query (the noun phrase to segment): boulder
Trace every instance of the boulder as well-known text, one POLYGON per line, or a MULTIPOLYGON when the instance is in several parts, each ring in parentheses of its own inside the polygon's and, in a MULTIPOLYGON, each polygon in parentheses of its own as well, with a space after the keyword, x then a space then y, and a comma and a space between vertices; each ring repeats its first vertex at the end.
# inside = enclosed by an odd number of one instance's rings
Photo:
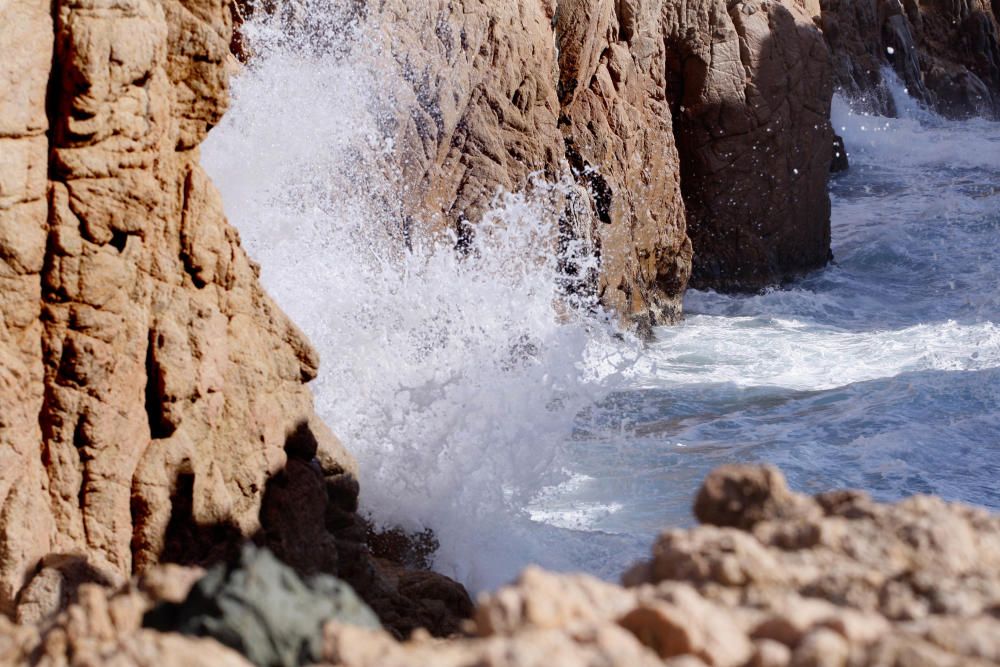
POLYGON ((217 565, 196 583, 185 601, 175 604, 165 603, 145 614, 144 626, 164 633, 171 632, 198 637, 211 637, 245 655, 253 664, 265 667, 292 667, 318 661, 322 652, 322 627, 331 620, 369 628, 381 628, 378 619, 347 584, 328 575, 316 575, 304 580, 267 550, 246 546, 235 563, 217 565))

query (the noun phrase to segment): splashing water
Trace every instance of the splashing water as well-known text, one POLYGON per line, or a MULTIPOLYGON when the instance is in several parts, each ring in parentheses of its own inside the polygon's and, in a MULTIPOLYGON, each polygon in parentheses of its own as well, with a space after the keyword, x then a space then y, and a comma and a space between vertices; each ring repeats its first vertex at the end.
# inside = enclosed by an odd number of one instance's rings
POLYGON ((309 48, 273 24, 250 25, 255 62, 234 81, 234 106, 203 147, 204 160, 271 293, 318 347, 325 363, 315 387, 318 410, 362 463, 362 506, 381 523, 435 531, 442 546, 434 565, 477 590, 507 581, 527 562, 615 577, 629 560, 643 556, 657 530, 689 521, 690 497, 706 471, 724 461, 766 461, 781 464, 797 487, 812 491, 847 485, 863 487, 886 499, 921 491, 1000 508, 1000 325, 1000 298, 994 272, 1000 264, 1000 125, 983 121, 947 122, 910 103, 898 81, 889 80, 904 118, 854 115, 842 99, 835 102, 834 121, 851 154, 852 170, 833 181, 835 265, 786 288, 744 298, 692 291, 687 298, 688 321, 658 332, 658 342, 645 348, 618 336, 600 311, 558 307, 563 276, 548 240, 553 221, 540 197, 500 195, 467 257, 459 257, 450 244, 418 243, 408 250, 395 233, 402 221, 383 202, 398 200, 394 188, 371 164, 394 150, 379 121, 387 98, 364 31, 327 7, 327 48, 309 48))
POLYGON ((552 548, 553 530, 532 522, 524 507, 544 488, 564 480, 565 474, 551 464, 576 427, 577 415, 619 383, 617 370, 634 360, 636 345, 616 334, 610 319, 588 302, 577 308, 559 306, 567 278, 559 266, 569 258, 583 274, 589 260, 572 248, 558 258, 552 248, 554 216, 549 213, 545 194, 562 186, 537 184, 533 194, 499 194, 492 211, 479 223, 469 251, 460 256, 452 239, 436 242, 414 240, 411 250, 393 231, 403 225, 398 214, 380 203, 393 199, 393 186, 372 164, 371 156, 392 152, 392 143, 379 130, 385 95, 379 95, 378 60, 341 49, 303 55, 285 33, 266 24, 249 27, 256 51, 254 63, 234 81, 233 108, 205 144, 203 162, 224 195, 228 215, 241 232, 251 255, 262 263, 265 286, 320 350, 324 365, 315 387, 318 411, 361 462, 362 505, 377 521, 409 530, 433 529, 442 546, 434 565, 477 589, 507 581, 528 561, 556 568, 586 568, 593 560, 584 545, 571 551, 552 548))

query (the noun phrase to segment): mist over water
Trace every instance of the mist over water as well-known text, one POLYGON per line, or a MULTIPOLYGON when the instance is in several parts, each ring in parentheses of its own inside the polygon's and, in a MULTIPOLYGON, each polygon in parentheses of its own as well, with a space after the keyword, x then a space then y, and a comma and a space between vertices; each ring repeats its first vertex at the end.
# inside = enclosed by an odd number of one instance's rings
POLYGON ((846 140, 853 168, 832 181, 835 265, 782 289, 744 298, 692 291, 683 325, 657 330, 657 342, 646 346, 618 333, 600 309, 559 306, 563 274, 547 240, 554 222, 541 186, 532 194, 499 194, 468 256, 460 258, 449 241, 402 244, 398 233, 408 212, 392 209, 401 185, 375 166, 395 148, 381 128, 393 96, 380 88, 380 54, 366 39, 367 26, 355 26, 328 8, 325 46, 304 48, 302 39, 273 23, 250 26, 255 61, 234 80, 232 109, 204 144, 203 159, 272 296, 307 333, 323 356, 323 367, 315 388, 318 410, 362 464, 362 507, 382 524, 434 529, 442 545, 434 565, 476 590, 504 583, 528 563, 616 577, 628 561, 644 556, 658 529, 688 522, 691 497, 705 472, 723 462, 766 461, 781 465, 798 489, 816 491, 845 485, 865 488, 882 499, 923 491, 1000 508, 1000 294, 995 275, 1000 256, 1000 123, 944 121, 908 103, 900 120, 854 115, 842 99, 835 102, 834 124, 846 140))

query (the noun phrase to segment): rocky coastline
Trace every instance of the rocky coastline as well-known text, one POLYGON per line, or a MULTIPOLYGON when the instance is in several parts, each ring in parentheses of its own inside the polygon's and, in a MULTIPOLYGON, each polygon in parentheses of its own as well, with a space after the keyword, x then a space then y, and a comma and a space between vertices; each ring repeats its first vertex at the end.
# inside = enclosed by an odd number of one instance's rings
MULTIPOLYGON (((233 59, 233 18, 251 14, 223 0, 13 0, 0 8, 0 463, 0 664, 246 665, 251 645, 218 619, 249 607, 224 587, 257 566, 272 575, 286 604, 313 616, 296 628, 258 627, 280 656, 254 659, 260 664, 419 665, 537 664, 896 665, 1000 663, 1000 524, 984 512, 926 497, 884 506, 851 491, 800 497, 772 469, 725 469, 708 478, 695 507, 703 527, 663 534, 650 561, 627 572, 621 586, 529 569, 518 582, 473 604, 461 585, 424 568, 411 540, 373 532, 358 511, 357 463, 316 414, 308 383, 318 376, 319 355, 259 285, 260 268, 246 255, 199 160, 199 145, 226 110, 233 59), (221 602, 194 624, 188 603, 198 593, 221 602)), ((524 2, 375 0, 356 4, 359 20, 371 21, 397 95, 394 169, 410 184, 404 206, 427 224, 401 233, 468 235, 498 189, 529 189, 533 174, 573 183, 551 201, 562 237, 582 241, 602 262, 588 289, 626 323, 643 329, 677 320, 687 285, 753 291, 824 265, 830 258, 828 175, 836 157, 828 112, 835 88, 891 114, 881 68, 892 67, 920 100, 948 116, 1000 115, 1000 52, 996 6, 984 2, 778 1, 528 0, 524 2)))
POLYGON ((336 665, 348 667, 587 665, 622 666, 655 665, 715 666, 1000 665, 1000 516, 930 497, 914 497, 892 505, 877 503, 858 491, 833 491, 811 497, 791 492, 776 468, 729 465, 707 477, 693 506, 702 526, 687 530, 666 530, 657 540, 650 559, 627 570, 620 586, 581 575, 553 573, 530 567, 511 585, 484 595, 449 636, 436 639, 421 628, 401 642, 345 585, 330 577, 303 580, 267 552, 246 550, 235 563, 210 570, 158 565, 117 591, 91 583, 81 585, 67 608, 34 625, 14 626, 0 618, 0 663, 54 665, 336 665))

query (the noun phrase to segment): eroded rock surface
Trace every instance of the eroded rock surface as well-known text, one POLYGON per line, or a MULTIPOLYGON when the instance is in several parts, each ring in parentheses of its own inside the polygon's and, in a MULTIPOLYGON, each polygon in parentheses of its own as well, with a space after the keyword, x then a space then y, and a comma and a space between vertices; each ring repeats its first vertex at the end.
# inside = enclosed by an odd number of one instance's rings
POLYGON ((829 54, 819 31, 796 1, 727 3, 709 0, 681 4, 656 0, 493 3, 404 3, 387 0, 377 3, 370 20, 390 37, 384 48, 400 69, 399 81, 388 87, 399 96, 398 146, 407 184, 418 184, 412 209, 464 234, 462 222, 478 220, 498 190, 523 190, 534 173, 556 181, 568 171, 585 192, 572 188, 555 202, 563 233, 584 241, 602 260, 596 289, 603 303, 626 316, 653 323, 672 322, 680 313, 680 300, 693 268, 696 286, 751 290, 825 264, 829 257, 829 203, 826 190, 833 140, 828 118, 832 87, 829 54))
POLYGON ((151 568, 145 575, 118 592, 95 584, 86 584, 79 587, 77 600, 63 611, 43 623, 31 625, 13 625, 0 615, 0 665, 25 665, 86 667, 96 665, 112 665, 116 667, 248 667, 252 664, 238 653, 212 640, 158 632, 142 628, 144 614, 158 601, 181 602, 190 588, 204 573, 199 570, 168 566, 151 568))
POLYGON ((319 360, 309 343, 265 293, 235 231, 224 218, 220 196, 198 164, 198 147, 227 105, 231 18, 225 0, 84 0, 54 3, 18 0, 0 8, 0 266, 0 612, 25 623, 41 621, 76 600, 80 585, 121 586, 133 575, 163 561, 205 566, 232 557, 248 538, 267 545, 301 573, 343 573, 386 614, 394 614, 389 627, 452 627, 451 609, 462 605, 463 588, 436 575, 405 572, 393 576, 369 554, 357 516, 356 463, 315 415, 307 383, 316 376, 319 360), (436 585, 414 586, 409 578, 433 578, 436 585))
POLYGON ((875 503, 862 493, 842 490, 810 497, 792 492, 775 469, 733 466, 711 473, 699 495, 695 510, 706 524, 693 529, 666 531, 655 544, 652 559, 628 571, 624 588, 579 575, 560 575, 528 568, 515 584, 481 597, 469 637, 443 642, 420 636, 402 645, 378 631, 332 623, 326 627, 326 658, 331 664, 357 666, 441 665, 447 667, 549 665, 832 665, 1000 665, 1000 517, 931 497, 915 497, 893 505, 875 503))
MULTIPOLYGON (((352 474, 355 463, 315 416, 306 383, 316 375, 319 359, 304 337, 268 298, 257 281, 258 270, 241 249, 237 232, 225 222, 220 197, 199 166, 197 146, 226 109, 229 6, 222 0, 86 0, 58 3, 18 0, 2 8, 3 96, 0 111, 0 308, 0 611, 14 614, 20 591, 30 583, 44 557, 62 554, 83 556, 99 578, 118 583, 162 558, 171 521, 182 509, 197 526, 228 526, 246 536, 260 529, 259 513, 267 483, 287 464, 286 444, 298 429, 308 429, 328 475, 352 474)), ((187 545, 176 541, 169 548, 183 555, 187 545)))
MULTIPOLYGON (((400 237, 450 232, 460 248, 501 192, 532 191, 547 198, 548 214, 565 242, 573 239, 602 260, 599 272, 584 286, 627 320, 643 325, 673 322, 681 314, 681 299, 694 267, 696 286, 753 290, 825 264, 829 257, 829 201, 825 190, 834 142, 828 120, 832 88, 829 53, 820 33, 798 2, 700 0, 681 4, 659 0, 533 0, 515 3, 380 0, 356 5, 350 16, 364 36, 362 52, 376 59, 383 127, 392 140, 395 162, 381 170, 398 178, 397 196, 385 197, 390 216, 401 222, 400 237), (560 184, 551 191, 536 186, 537 180, 560 184)), ((284 29, 306 35, 304 44, 322 43, 329 27, 311 23, 322 9, 307 0, 277 2, 284 29)))

